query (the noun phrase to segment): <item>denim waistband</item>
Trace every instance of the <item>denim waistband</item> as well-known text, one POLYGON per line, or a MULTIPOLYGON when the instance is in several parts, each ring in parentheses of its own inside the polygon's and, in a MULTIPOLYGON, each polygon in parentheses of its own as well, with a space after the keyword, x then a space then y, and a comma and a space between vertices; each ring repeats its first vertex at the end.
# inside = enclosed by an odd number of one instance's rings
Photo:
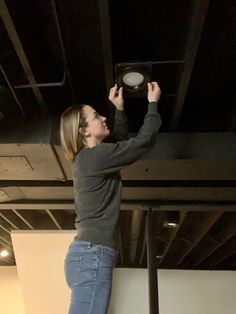
POLYGON ((105 253, 107 250, 107 252, 109 251, 113 253, 117 253, 117 251, 113 248, 99 244, 94 243, 86 241, 80 240, 73 240, 70 246, 70 248, 85 249, 91 249, 89 248, 99 249, 103 252, 105 253))

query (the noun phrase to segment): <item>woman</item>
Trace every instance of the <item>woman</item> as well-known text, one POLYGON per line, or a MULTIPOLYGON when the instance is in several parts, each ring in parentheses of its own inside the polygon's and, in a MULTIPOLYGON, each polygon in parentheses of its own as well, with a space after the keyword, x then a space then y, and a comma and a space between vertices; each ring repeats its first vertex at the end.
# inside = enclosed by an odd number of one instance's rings
POLYGON ((107 126, 105 117, 101 116, 89 105, 76 105, 69 108, 62 114, 60 127, 61 141, 66 158, 72 161, 72 167, 75 201, 77 234, 68 251, 65 261, 65 276, 68 285, 72 290, 69 314, 103 314, 107 313, 111 293, 112 275, 117 253, 117 242, 119 211, 121 200, 121 189, 122 185, 119 170, 138 160, 142 155, 153 147, 156 135, 161 125, 161 120, 157 110, 157 103, 161 94, 160 88, 156 82, 150 82, 148 86, 148 111, 144 119, 144 123, 136 137, 128 139, 128 128, 127 119, 124 112, 124 105, 122 89, 115 86, 110 89, 109 98, 116 108, 113 133, 111 134, 107 126), (102 141, 110 135, 114 143, 103 142, 102 141))

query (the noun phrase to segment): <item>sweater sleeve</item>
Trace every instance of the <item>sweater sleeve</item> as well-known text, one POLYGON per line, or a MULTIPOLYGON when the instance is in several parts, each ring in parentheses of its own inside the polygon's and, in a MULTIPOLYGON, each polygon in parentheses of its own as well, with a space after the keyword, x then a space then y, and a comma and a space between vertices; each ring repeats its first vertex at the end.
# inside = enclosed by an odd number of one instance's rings
POLYGON ((152 102, 148 106, 148 111, 144 118, 144 122, 138 133, 136 137, 127 140, 114 143, 103 143, 94 147, 90 149, 88 156, 89 169, 90 175, 97 175, 108 174, 119 170, 126 166, 127 166, 136 161, 145 153, 150 150, 153 146, 155 142, 155 138, 158 131, 161 125, 161 120, 160 116, 157 112, 157 103, 152 102))
POLYGON ((124 110, 116 110, 114 120, 114 125, 113 130, 107 141, 110 142, 114 142, 126 140, 128 139, 128 120, 126 114, 124 110))

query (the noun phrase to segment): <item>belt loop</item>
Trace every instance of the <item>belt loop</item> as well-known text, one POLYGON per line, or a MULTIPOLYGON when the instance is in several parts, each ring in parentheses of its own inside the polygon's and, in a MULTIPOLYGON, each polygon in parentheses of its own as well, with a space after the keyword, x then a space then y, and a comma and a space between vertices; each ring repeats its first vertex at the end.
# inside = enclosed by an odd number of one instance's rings
POLYGON ((88 249, 91 248, 92 244, 91 242, 87 244, 87 247, 88 249))

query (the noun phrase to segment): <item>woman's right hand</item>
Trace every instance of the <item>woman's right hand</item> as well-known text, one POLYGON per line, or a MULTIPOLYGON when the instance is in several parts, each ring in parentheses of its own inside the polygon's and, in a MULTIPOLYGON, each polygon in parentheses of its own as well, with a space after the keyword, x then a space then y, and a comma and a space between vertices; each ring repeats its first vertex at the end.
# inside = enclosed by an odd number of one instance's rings
POLYGON ((158 102, 160 98, 161 94, 161 91, 159 86, 157 82, 150 82, 146 85, 148 85, 148 93, 147 97, 149 102, 158 102))
POLYGON ((123 91, 123 87, 118 88, 117 84, 115 84, 110 90, 109 95, 109 99, 113 104, 116 108, 118 110, 124 110, 124 106, 123 91))

